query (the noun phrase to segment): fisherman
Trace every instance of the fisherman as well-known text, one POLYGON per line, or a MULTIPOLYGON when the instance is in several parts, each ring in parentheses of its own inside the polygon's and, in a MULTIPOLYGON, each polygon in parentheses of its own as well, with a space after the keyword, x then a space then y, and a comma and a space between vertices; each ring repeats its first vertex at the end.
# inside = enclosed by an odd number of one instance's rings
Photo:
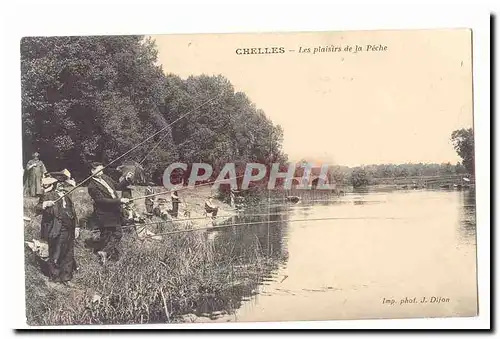
POLYGON ((218 211, 218 207, 214 205, 213 200, 213 196, 209 196, 207 200, 205 202, 205 210, 207 214, 211 214, 212 215, 212 219, 215 219, 217 216, 218 211))
MULTIPOLYGON (((133 172, 132 175, 130 177, 130 181, 126 181, 126 182, 122 188, 121 193, 122 191, 121 197, 123 198, 132 199, 132 187, 131 187, 133 176, 133 172)), ((126 173, 119 178, 119 183, 121 184, 125 179, 126 173)), ((132 172, 127 172, 130 173, 132 172)))
POLYGON ((49 250, 48 268, 49 276, 52 281, 71 286, 70 282, 77 267, 74 257, 74 250, 75 232, 78 222, 73 202, 69 196, 64 196, 68 189, 75 186, 75 182, 70 178, 69 171, 64 171, 50 173, 50 177, 44 179, 44 183, 46 191, 41 197, 35 209, 38 214, 42 214, 41 235, 42 240, 47 242, 49 250))
POLYGON ((176 190, 171 193, 172 205, 171 215, 176 218, 178 217, 178 213, 179 209, 180 199, 176 190))
POLYGON ((43 195, 42 178, 46 175, 47 171, 45 166, 43 162, 39 158, 40 154, 38 152, 32 153, 33 159, 29 160, 26 166, 24 178, 25 190, 26 194, 32 197, 35 197, 43 195))
POLYGON ((158 205, 154 208, 153 212, 154 210, 153 214, 163 219, 168 219, 169 211, 167 205, 167 200, 164 198, 159 198, 158 201, 158 205))
MULTIPOLYGON (((127 204, 122 205, 122 209, 123 225, 131 225, 135 223, 141 223, 145 221, 139 214, 136 210, 136 207, 133 201, 131 201, 127 204)), ((132 175, 127 183, 125 187, 122 188, 121 195, 122 198, 132 199, 132 189, 131 184, 134 177, 134 173, 132 172, 132 175)), ((126 173, 119 178, 120 185, 124 181, 127 173, 126 173)), ((126 229, 131 231, 131 228, 126 229)))
POLYGON ((234 208, 236 208, 236 203, 235 199, 236 197, 236 193, 237 191, 231 188, 230 193, 230 206, 234 208))
POLYGON ((121 223, 121 205, 129 203, 129 198, 119 198, 117 193, 130 184, 132 176, 131 172, 127 173, 122 181, 118 184, 111 178, 102 172, 104 166, 99 162, 93 162, 91 165, 91 172, 93 176, 88 186, 88 191, 94 202, 94 209, 95 221, 99 229, 103 247, 98 253, 104 265, 107 260, 118 260, 120 253, 120 244, 122 236, 121 223))
POLYGON ((241 191, 233 189, 232 190, 231 188, 230 193, 231 206, 237 210, 242 210, 244 206, 243 205, 243 198, 241 195, 241 191))
MULTIPOLYGON (((144 223, 145 219, 141 217, 139 213, 135 210, 135 205, 132 203, 134 202, 130 202, 127 204, 122 205, 122 211, 123 225, 132 225, 138 223, 144 223)), ((128 230, 132 230, 129 227, 128 230)))
POLYGON ((145 194, 146 196, 145 201, 146 215, 150 217, 153 215, 154 203, 154 197, 148 195, 152 195, 156 192, 154 192, 153 184, 151 183, 149 183, 145 190, 145 194))

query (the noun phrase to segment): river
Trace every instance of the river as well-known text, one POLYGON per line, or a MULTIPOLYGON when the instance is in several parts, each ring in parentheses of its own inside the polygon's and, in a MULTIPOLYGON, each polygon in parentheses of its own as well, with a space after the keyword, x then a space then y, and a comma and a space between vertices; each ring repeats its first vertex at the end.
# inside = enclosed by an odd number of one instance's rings
POLYGON ((258 222, 262 224, 229 227, 211 232, 215 247, 231 256, 244 257, 257 249, 265 259, 264 270, 243 287, 230 289, 231 306, 226 305, 223 311, 204 305, 203 312, 211 317, 211 321, 276 321, 457 316, 474 316, 477 308, 476 263, 476 233, 474 191, 415 190, 409 191, 350 193, 333 201, 302 202, 293 206, 266 208, 233 218, 228 224, 258 222), (261 216, 269 211, 270 216, 261 216))

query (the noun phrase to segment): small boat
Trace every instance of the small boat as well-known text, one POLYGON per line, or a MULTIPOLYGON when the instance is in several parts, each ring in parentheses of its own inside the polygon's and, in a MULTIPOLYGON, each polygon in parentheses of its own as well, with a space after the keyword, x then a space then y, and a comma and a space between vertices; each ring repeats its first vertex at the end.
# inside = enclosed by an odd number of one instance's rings
POLYGON ((286 199, 287 202, 290 202, 295 204, 299 202, 301 200, 300 197, 296 196, 287 196, 286 199))

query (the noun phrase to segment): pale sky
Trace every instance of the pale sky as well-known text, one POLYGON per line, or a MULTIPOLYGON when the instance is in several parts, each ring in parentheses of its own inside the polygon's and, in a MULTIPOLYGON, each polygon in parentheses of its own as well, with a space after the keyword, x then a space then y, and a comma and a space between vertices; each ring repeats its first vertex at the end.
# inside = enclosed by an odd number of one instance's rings
POLYGON ((451 30, 336 32, 328 33, 162 35, 154 36, 159 52, 159 60, 165 72, 177 74, 182 78, 199 74, 216 75, 221 74, 229 79, 237 91, 243 91, 276 124, 280 124, 284 130, 284 150, 292 161, 305 159, 350 166, 380 163, 456 162, 460 160, 450 141, 451 132, 456 129, 472 127, 471 33, 468 29, 451 30), (387 45, 387 52, 357 52, 298 53, 299 47, 312 49, 316 47, 356 45, 364 46, 368 44, 387 45), (238 55, 236 49, 253 47, 284 47, 286 52, 282 54, 238 55))

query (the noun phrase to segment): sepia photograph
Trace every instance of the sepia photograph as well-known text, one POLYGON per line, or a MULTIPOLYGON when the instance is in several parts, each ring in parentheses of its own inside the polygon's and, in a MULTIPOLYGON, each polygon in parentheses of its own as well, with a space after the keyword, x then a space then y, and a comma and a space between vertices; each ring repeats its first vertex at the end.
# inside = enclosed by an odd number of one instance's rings
POLYGON ((478 316, 474 102, 473 97, 473 30, 464 28, 439 29, 138 35, 25 36, 20 40, 22 144, 23 202, 25 316, 28 326, 270 322, 455 317, 478 316))

